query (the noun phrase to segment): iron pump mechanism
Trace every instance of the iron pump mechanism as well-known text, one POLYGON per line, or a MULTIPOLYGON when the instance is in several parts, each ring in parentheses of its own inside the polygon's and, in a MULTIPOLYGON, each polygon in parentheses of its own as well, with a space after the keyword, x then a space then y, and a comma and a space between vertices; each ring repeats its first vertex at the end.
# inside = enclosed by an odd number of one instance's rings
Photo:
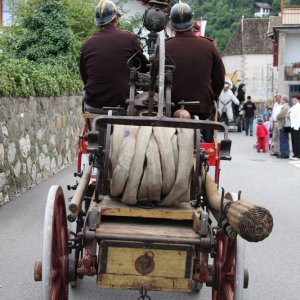
MULTIPOLYGON (((168 22, 171 6, 176 3, 172 0, 150 0, 149 3, 150 7, 145 10, 143 17, 143 26, 139 29, 138 37, 145 27, 149 32, 146 39, 146 43, 149 56, 150 68, 149 74, 142 74, 137 71, 140 68, 130 67, 130 96, 127 101, 128 105, 128 115, 134 115, 135 111, 134 107, 148 108, 147 113, 143 115, 153 116, 158 115, 163 116, 164 114, 169 117, 171 116, 171 91, 172 73, 176 66, 165 66, 165 55, 164 42, 166 35, 165 30, 168 22), (136 87, 143 91, 147 92, 140 96, 136 100, 136 87), (158 107, 158 113, 153 113, 154 106, 158 107)), ((135 59, 135 55, 128 60, 128 65, 133 65, 129 63, 133 59, 135 59)))
POLYGON ((148 35, 147 43, 148 49, 148 54, 150 55, 154 53, 154 49, 157 37, 157 33, 165 29, 168 21, 168 17, 171 5, 168 0, 153 0, 148 3, 152 6, 144 12, 143 19, 143 26, 151 32, 148 35))

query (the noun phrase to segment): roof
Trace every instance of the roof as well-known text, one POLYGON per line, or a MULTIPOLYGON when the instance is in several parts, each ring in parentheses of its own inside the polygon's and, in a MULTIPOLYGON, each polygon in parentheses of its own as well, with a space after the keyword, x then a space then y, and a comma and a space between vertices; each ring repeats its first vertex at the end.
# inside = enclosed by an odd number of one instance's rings
POLYGON ((255 1, 254 6, 258 7, 263 8, 271 9, 271 7, 268 3, 264 3, 256 2, 255 1))
POLYGON ((273 54, 273 47, 272 42, 267 36, 268 26, 269 20, 266 18, 242 18, 236 30, 232 35, 227 45, 222 54, 222 56, 230 55, 253 54, 273 54), (242 30, 242 23, 243 25, 243 33, 242 30))
POLYGON ((274 37, 275 38, 273 38, 276 43, 278 43, 279 37, 279 33, 280 31, 287 32, 295 32, 299 33, 300 31, 300 24, 283 25, 279 24, 281 25, 275 26, 273 27, 274 37))
POLYGON ((274 34, 273 27, 276 26, 281 25, 281 17, 279 16, 270 16, 269 18, 269 22, 268 27, 267 36, 272 37, 274 34))

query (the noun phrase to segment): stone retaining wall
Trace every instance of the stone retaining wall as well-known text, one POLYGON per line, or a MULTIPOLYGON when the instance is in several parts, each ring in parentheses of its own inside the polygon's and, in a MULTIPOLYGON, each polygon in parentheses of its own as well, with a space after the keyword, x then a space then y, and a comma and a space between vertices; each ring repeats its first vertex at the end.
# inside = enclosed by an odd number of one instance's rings
POLYGON ((19 194, 34 185, 56 173, 62 168, 73 162, 76 156, 77 140, 79 134, 82 128, 81 105, 82 96, 47 97, 31 97, 27 99, 0 98, 0 206, 6 203, 19 194))

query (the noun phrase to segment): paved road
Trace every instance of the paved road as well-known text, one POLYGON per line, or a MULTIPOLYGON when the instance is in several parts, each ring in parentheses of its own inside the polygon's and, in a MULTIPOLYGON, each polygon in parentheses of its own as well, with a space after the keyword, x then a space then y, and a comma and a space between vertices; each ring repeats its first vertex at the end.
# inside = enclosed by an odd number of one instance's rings
MULTIPOLYGON (((242 191, 243 198, 253 201, 266 207, 271 211, 274 219, 274 228, 269 238, 259 243, 246 243, 246 265, 249 269, 250 277, 249 289, 245 291, 244 300, 295 300, 300 299, 300 261, 298 255, 300 247, 300 220, 299 216, 300 208, 299 192, 300 172, 299 163, 276 159, 264 153, 257 153, 253 148, 255 137, 247 137, 240 133, 230 133, 230 137, 233 141, 232 152, 233 158, 231 162, 222 162, 221 180, 220 184, 228 191, 242 191)), ((45 203, 49 187, 53 184, 60 184, 65 188, 67 184, 71 184, 75 182, 72 176, 75 166, 71 166, 62 171, 54 177, 38 185, 0 209, 0 300, 21 299, 40 299, 40 283, 33 282, 33 262, 42 257, 42 232, 45 203)), ((71 292, 70 299, 102 299, 111 300, 124 299, 129 300, 138 298, 138 293, 130 291, 96 289, 95 278, 83 279, 75 290, 71 292)), ((151 299, 174 299, 181 300, 210 299, 210 289, 205 287, 199 295, 160 293, 150 292, 151 299)), ((66 190, 66 197, 71 196, 66 190)))

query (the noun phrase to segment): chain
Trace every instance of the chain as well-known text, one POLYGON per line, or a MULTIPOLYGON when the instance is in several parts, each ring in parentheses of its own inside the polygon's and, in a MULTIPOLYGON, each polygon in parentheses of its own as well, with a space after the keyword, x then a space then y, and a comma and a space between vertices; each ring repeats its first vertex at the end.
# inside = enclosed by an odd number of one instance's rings
POLYGON ((141 287, 140 294, 142 295, 136 300, 152 300, 150 296, 147 295, 147 291, 146 287, 141 287))

